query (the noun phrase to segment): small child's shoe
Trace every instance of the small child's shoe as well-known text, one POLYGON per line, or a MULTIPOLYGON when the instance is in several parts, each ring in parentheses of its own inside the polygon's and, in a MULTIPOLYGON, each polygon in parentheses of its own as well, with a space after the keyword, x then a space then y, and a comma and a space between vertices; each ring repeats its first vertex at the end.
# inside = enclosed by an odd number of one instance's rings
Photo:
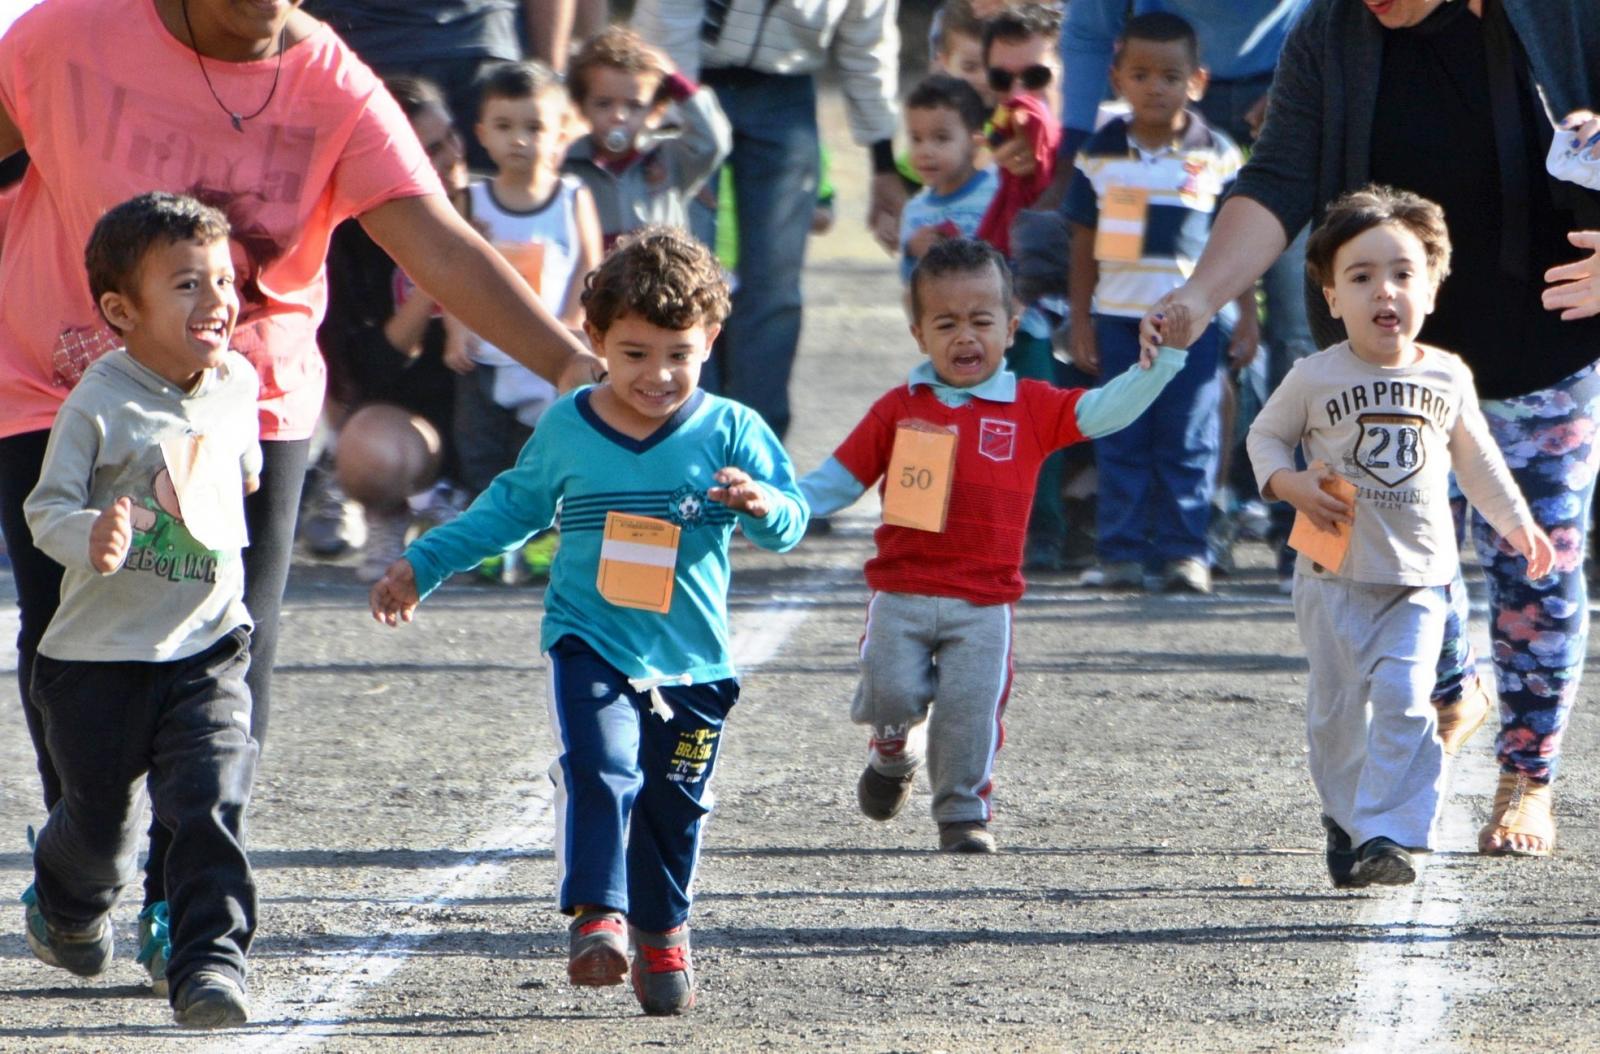
POLYGON ((863 815, 878 821, 887 821, 897 815, 904 807, 911 795, 915 777, 914 772, 901 776, 886 776, 868 764, 857 782, 858 803, 863 815))
POLYGON ((629 970, 625 919, 620 913, 612 911, 590 911, 579 916, 569 925, 569 951, 568 974, 571 984, 583 986, 604 986, 621 984, 629 970))
POLYGON ((656 1016, 681 1014, 694 1006, 696 997, 688 926, 685 924, 660 934, 631 927, 636 954, 632 967, 632 981, 635 994, 646 1014, 656 1016))
POLYGON ((179 986, 173 1002, 174 1021, 181 1027, 197 1029, 209 1029, 241 1026, 248 1021, 249 1011, 243 986, 239 980, 220 969, 202 968, 189 975, 179 986))
POLYGON ((1326 832, 1326 861, 1329 875, 1335 888, 1343 889, 1364 887, 1367 883, 1356 876, 1357 853, 1347 832, 1329 816, 1322 815, 1321 820, 1326 832))
POLYGON ((139 949, 136 960, 147 969, 151 979, 151 990, 154 995, 166 997, 170 994, 166 972, 171 953, 168 905, 166 901, 158 901, 144 908, 138 917, 139 949))
POLYGON ((1415 865, 1411 853, 1405 848, 1385 836, 1377 836, 1363 843, 1359 848, 1353 876, 1360 885, 1376 884, 1381 885, 1407 885, 1415 881, 1416 875, 1415 865))
POLYGON ((979 854, 994 854, 997 850, 996 842, 985 821, 957 821, 939 824, 940 840, 940 850, 944 852, 979 854))
POLYGON ((1208 596, 1213 591, 1211 570, 1205 562, 1197 558, 1190 557, 1169 562, 1163 572, 1162 585, 1163 591, 1169 593, 1189 593, 1208 596))
POLYGON ((27 942, 35 957, 46 964, 64 969, 78 976, 89 977, 97 976, 106 970, 113 956, 114 935, 109 916, 102 916, 94 925, 82 931, 63 930, 49 924, 38 905, 35 888, 31 883, 21 896, 25 909, 25 927, 27 942))

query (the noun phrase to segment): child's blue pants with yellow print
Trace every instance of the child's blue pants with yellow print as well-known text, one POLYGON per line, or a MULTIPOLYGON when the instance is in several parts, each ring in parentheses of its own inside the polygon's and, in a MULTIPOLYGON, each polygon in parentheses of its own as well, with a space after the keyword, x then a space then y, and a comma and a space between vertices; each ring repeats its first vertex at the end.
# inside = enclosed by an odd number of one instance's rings
POLYGON ((552 722, 562 750, 549 772, 556 788, 556 848, 559 906, 565 913, 587 904, 622 911, 637 928, 655 932, 670 930, 687 921, 703 823, 714 805, 710 789, 723 723, 740 690, 733 678, 703 684, 661 686, 653 692, 635 690, 628 678, 577 637, 568 634, 551 646, 549 684, 552 722))

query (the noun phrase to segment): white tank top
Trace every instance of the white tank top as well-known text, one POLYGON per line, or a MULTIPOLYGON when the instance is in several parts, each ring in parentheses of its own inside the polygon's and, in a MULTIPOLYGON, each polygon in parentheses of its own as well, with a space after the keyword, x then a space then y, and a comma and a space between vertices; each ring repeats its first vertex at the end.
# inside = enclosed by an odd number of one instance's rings
MULTIPOLYGON (((567 297, 580 254, 576 217, 576 196, 582 184, 576 177, 562 175, 548 201, 530 211, 509 210, 495 198, 490 181, 478 182, 469 186, 472 219, 554 314, 559 316, 567 309, 567 297)), ((555 388, 494 346, 482 341, 472 357, 481 365, 496 368, 494 395, 496 403, 518 411, 519 417, 534 418, 556 395, 555 388)))

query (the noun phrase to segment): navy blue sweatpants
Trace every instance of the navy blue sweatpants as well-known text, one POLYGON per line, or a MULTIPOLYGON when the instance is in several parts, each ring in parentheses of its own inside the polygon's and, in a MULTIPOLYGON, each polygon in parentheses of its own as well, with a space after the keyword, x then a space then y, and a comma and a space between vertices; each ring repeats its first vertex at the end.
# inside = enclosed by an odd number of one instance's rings
POLYGON ((703 684, 662 686, 654 693, 635 690, 626 677, 576 636, 561 637, 550 649, 550 705, 562 752, 549 771, 556 786, 558 901, 563 912, 586 904, 622 911, 634 926, 654 933, 672 929, 687 921, 702 828, 715 800, 709 789, 726 715, 738 698, 739 684, 731 678, 703 684))

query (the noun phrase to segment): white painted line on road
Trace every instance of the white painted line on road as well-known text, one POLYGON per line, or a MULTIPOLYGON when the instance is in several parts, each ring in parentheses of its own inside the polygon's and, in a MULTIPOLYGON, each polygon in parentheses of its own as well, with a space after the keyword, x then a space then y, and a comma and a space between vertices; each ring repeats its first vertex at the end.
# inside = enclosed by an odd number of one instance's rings
MULTIPOLYGON (((306 1050, 337 1036, 359 1003, 403 966, 417 949, 441 932, 437 921, 395 922, 387 933, 377 934, 348 952, 301 961, 314 971, 290 989, 254 1006, 252 1016, 260 1023, 251 1034, 219 1040, 211 1049, 229 1054, 264 1052, 279 1054, 306 1050)), ((519 811, 512 820, 471 840, 466 857, 442 873, 426 891, 402 903, 426 919, 434 909, 480 896, 501 882, 516 856, 551 846, 554 834, 552 790, 542 772, 524 772, 509 792, 484 810, 487 815, 497 815, 513 807, 519 811)), ((806 620, 810 609, 794 594, 765 607, 734 612, 731 650, 735 666, 745 673, 774 658, 792 633, 806 620)), ((817 576, 818 588, 828 584, 827 574, 817 576)))
MULTIPOLYGON (((1342 1025, 1344 1054, 1392 1054, 1396 1051, 1446 1053, 1460 1049, 1448 1038, 1447 1019, 1451 1009, 1462 997, 1488 988, 1488 980, 1474 976, 1469 965, 1453 956, 1453 937, 1469 904, 1467 873, 1476 866, 1478 821, 1466 799, 1451 793, 1456 783, 1475 788, 1493 788, 1498 772, 1492 749, 1485 750, 1484 737, 1490 737, 1498 724, 1492 713, 1485 727, 1446 770, 1445 804, 1436 833, 1437 853, 1418 855, 1419 875, 1414 885, 1373 895, 1361 912, 1358 927, 1361 931, 1382 930, 1381 935, 1363 944, 1355 962, 1355 1008, 1342 1025)), ((1473 637, 1478 656, 1489 655, 1488 633, 1480 621, 1473 637)), ((1493 664, 1485 657, 1479 663, 1479 677, 1494 678, 1493 664)))

